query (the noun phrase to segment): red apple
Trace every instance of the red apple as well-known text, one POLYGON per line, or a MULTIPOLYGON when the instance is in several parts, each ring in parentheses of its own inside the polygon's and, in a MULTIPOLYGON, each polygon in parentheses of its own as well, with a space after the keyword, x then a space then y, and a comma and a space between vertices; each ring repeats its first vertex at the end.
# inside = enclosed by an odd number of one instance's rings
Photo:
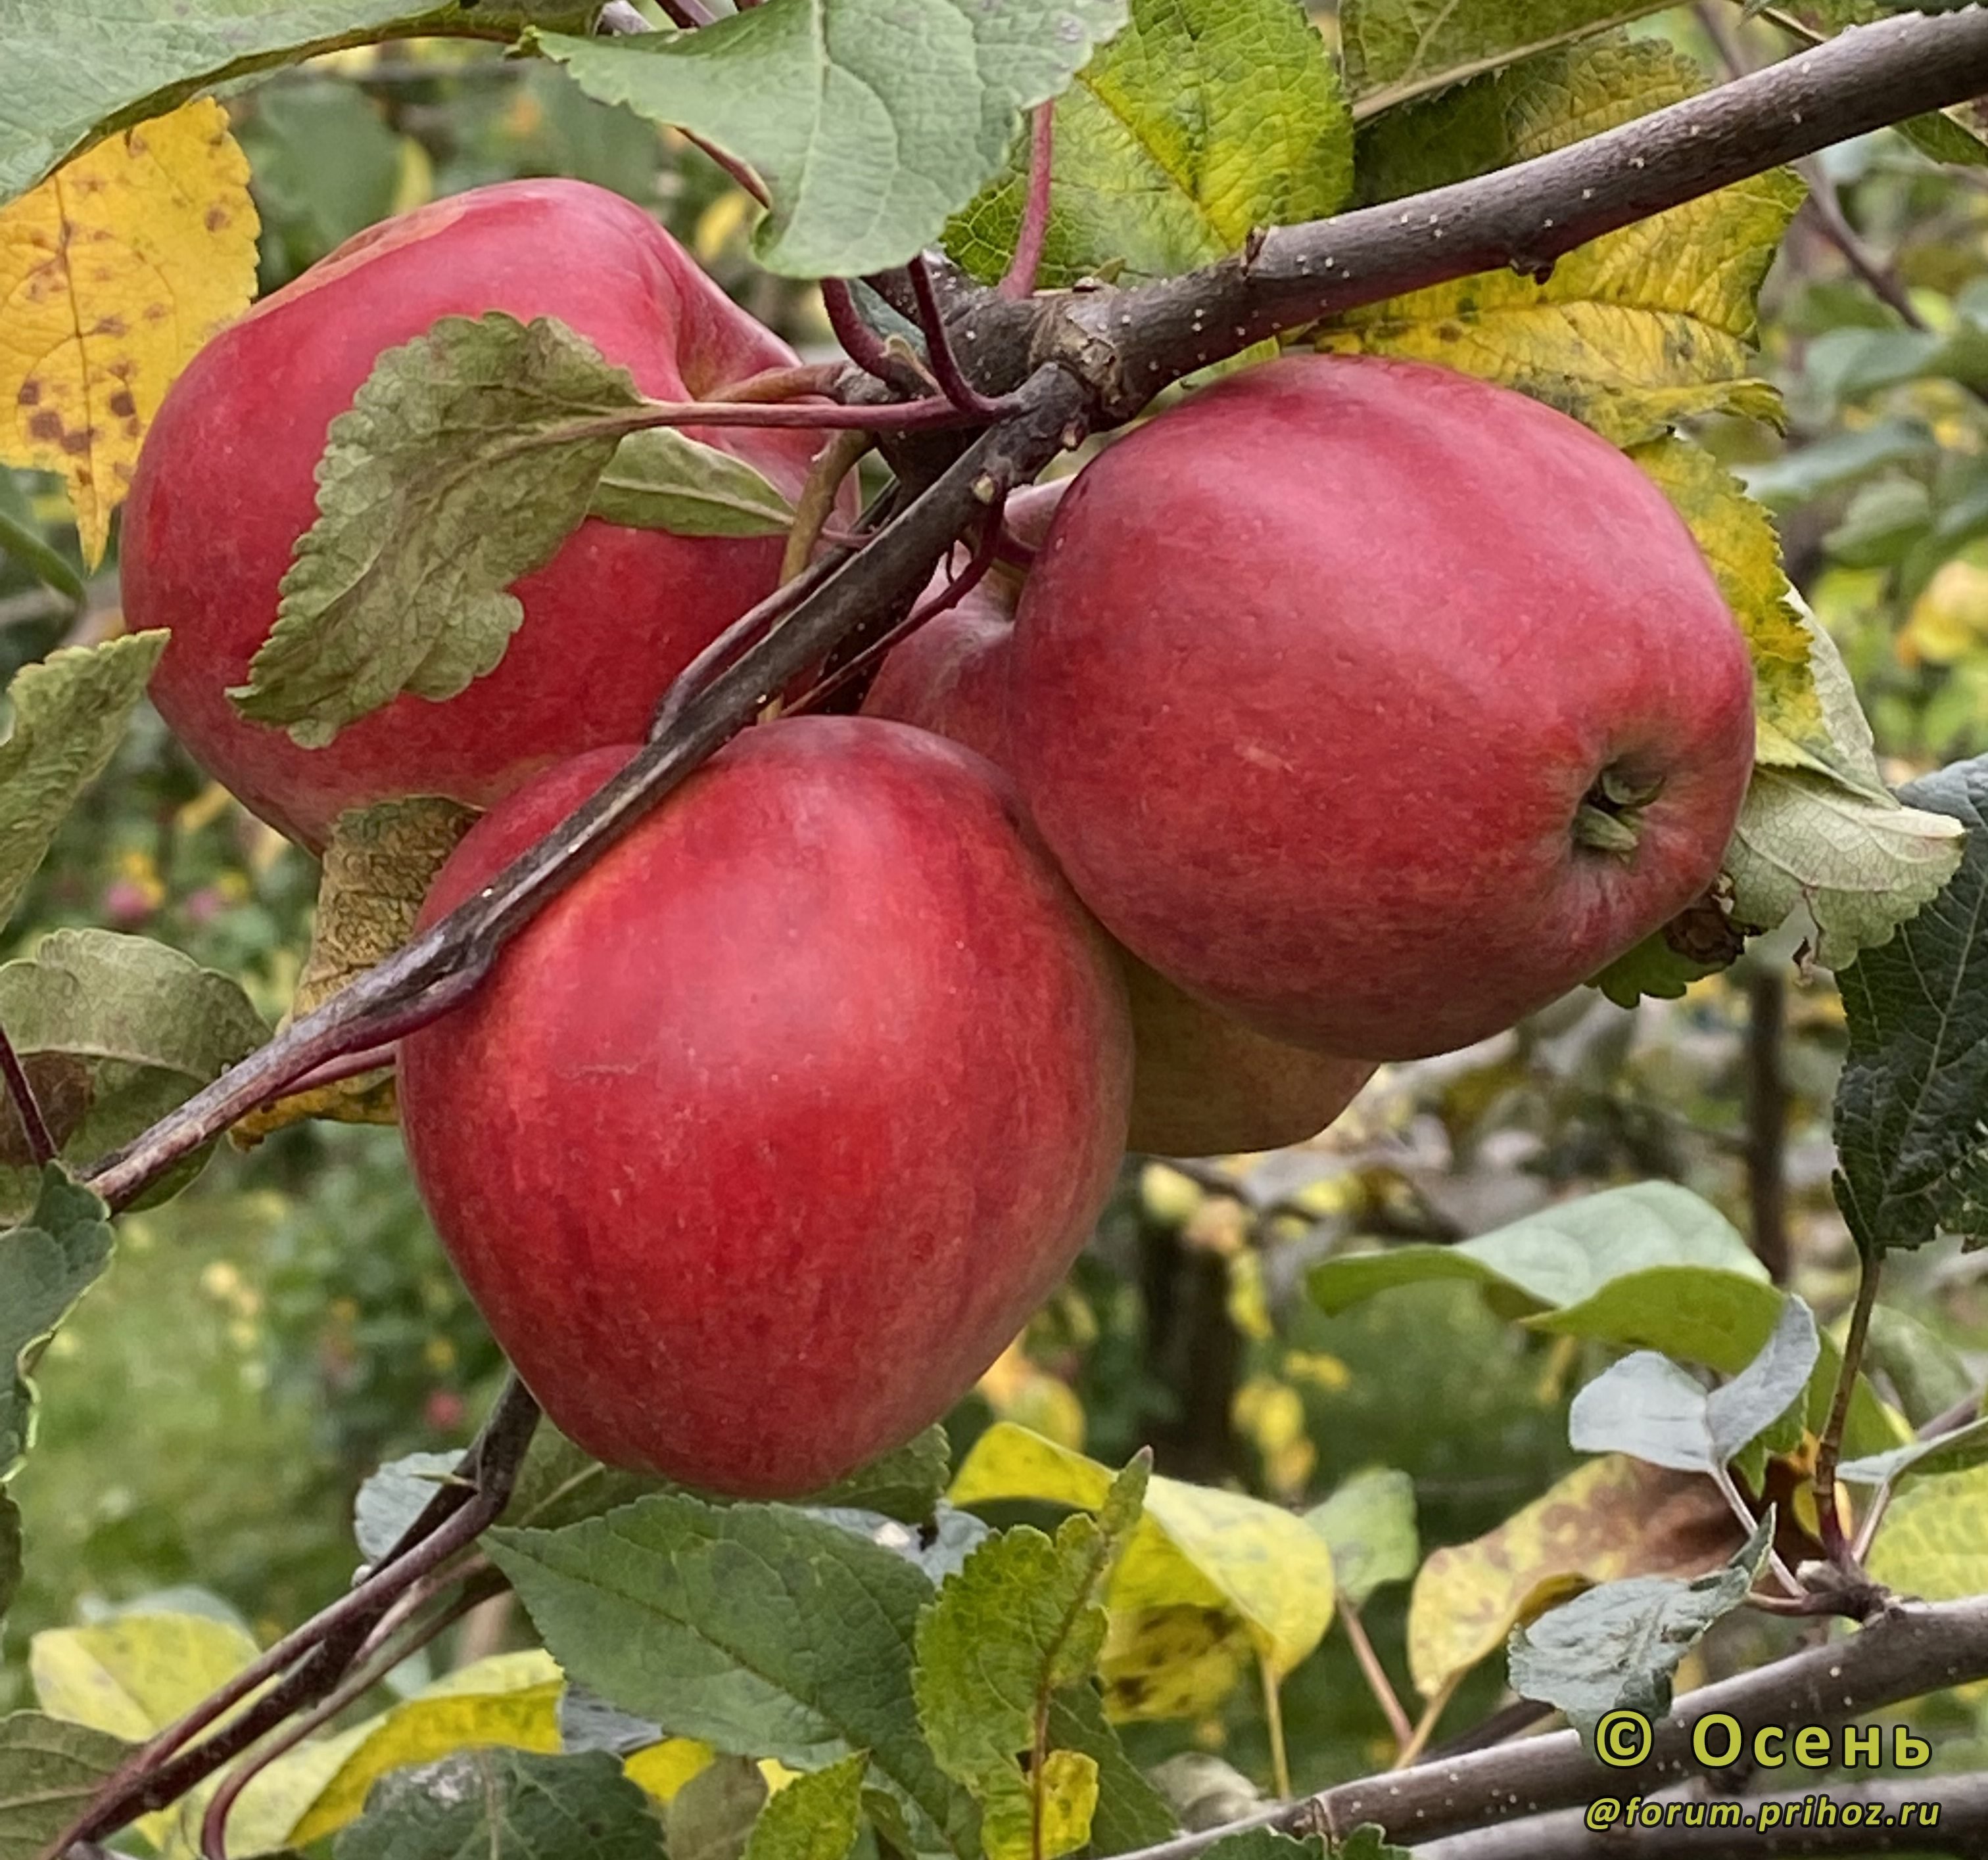
MULTIPOLYGON (((1131 1058, 1123 990, 1102 938, 1024 827, 1010 783, 983 759, 923 732, 861 717, 800 717, 748 731, 605 856, 504 950, 492 977, 462 1009, 401 1043, 403 1126, 416 1177, 443 1240, 495 1335, 556 1424, 597 1457, 728 1494, 778 1497, 814 1490, 916 1433, 968 1389, 1069 1267, 1108 1195, 1123 1149, 1131 1058)), ((599 785, 628 752, 599 750, 541 776, 479 822, 444 868, 426 908, 430 918, 470 895, 599 785)))
MULTIPOLYGON (((639 740, 662 690, 695 652, 776 585, 782 539, 690 538, 586 522, 547 566, 516 584, 526 617, 496 669, 445 704, 406 696, 350 726, 325 749, 299 748, 283 731, 245 721, 227 698, 270 631, 295 542, 316 518, 314 473, 331 420, 347 409, 382 351, 423 334, 438 318, 503 311, 522 320, 554 316, 587 339, 654 397, 681 400, 796 359, 789 348, 730 301, 645 212, 608 191, 570 181, 530 181, 492 186, 441 201, 362 233, 209 343, 172 387, 147 438, 125 509, 122 555, 124 609, 131 626, 173 630, 151 689, 157 707, 200 762, 259 815, 315 850, 344 808, 412 794, 434 793, 485 806, 539 766, 594 745, 639 740)), ((793 495, 820 439, 810 432, 729 430, 692 434, 746 459, 793 495)))
POLYGON ((1750 773, 1754 731, 1748 650, 1692 537, 1664 496, 1624 454, 1557 411, 1466 376, 1415 363, 1304 355, 1242 372, 1161 415, 1088 465, 1059 508, 1019 603, 1008 703, 1015 770, 1032 816, 1081 896, 1121 942, 1188 992, 1276 1038, 1377 1058, 1410 1058, 1459 1047, 1506 1026, 1586 979, 1702 893, 1718 873, 1750 773))
MULTIPOLYGON (((1374 1072, 1371 1064, 1315 1052, 1272 1038, 1199 1002, 1121 947, 1132 1016, 1136 1058, 1128 1146, 1149 1153, 1185 1157, 1280 1148, 1316 1135, 1336 1119, 1374 1072)), ((864 700, 865 714, 897 719, 950 738, 1006 768, 1011 755, 1006 707, 1013 596, 983 582, 954 608, 926 623, 889 653, 864 700)), ((1024 520, 1045 523, 1053 504, 1023 508, 1024 520)), ((1059 491, 1067 480, 1036 489, 1059 491)))

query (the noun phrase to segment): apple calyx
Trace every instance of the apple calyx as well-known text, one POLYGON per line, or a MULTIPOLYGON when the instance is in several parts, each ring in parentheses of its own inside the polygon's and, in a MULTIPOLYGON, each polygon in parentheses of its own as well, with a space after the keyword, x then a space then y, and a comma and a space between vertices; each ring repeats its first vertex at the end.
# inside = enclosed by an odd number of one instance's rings
POLYGON ((1603 769, 1577 809, 1571 830, 1577 846, 1625 859, 1633 856, 1641 840, 1640 812, 1662 793, 1665 783, 1660 776, 1644 782, 1633 778, 1617 763, 1603 769))

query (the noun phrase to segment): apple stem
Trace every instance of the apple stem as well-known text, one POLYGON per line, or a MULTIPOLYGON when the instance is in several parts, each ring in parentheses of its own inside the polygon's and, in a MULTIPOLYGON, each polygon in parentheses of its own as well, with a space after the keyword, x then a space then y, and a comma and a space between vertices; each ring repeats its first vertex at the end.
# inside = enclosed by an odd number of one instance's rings
POLYGON ((1037 106, 1033 114, 1028 191, 1016 248, 1009 268, 996 289, 1002 297, 1019 299, 1033 295, 1049 224, 1053 172, 1055 100, 1052 98, 1037 106))
POLYGON ((908 267, 932 371, 944 393, 962 412, 983 420, 997 416, 1000 403, 983 394, 968 378, 954 350, 927 259, 921 255, 914 258, 908 267))
POLYGON ((1634 853, 1639 842, 1640 833, 1632 821, 1591 802, 1584 802, 1577 812, 1572 829, 1576 843, 1601 852, 1625 857, 1634 853))
POLYGON ((765 404, 808 397, 832 396, 847 371, 844 363, 831 362, 802 364, 766 370, 713 390, 708 397, 713 402, 727 403, 765 404))
POLYGON ((919 379, 908 358, 893 354, 859 312, 848 280, 825 278, 820 286, 824 310, 837 339, 856 365, 897 391, 923 394, 928 384, 919 379))

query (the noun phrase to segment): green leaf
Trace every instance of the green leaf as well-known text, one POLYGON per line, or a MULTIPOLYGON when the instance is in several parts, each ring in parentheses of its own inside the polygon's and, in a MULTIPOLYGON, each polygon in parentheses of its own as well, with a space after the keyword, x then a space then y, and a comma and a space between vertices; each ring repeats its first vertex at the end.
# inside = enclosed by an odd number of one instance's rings
POLYGON ((1332 1551, 1337 1595, 1359 1608, 1379 1586, 1412 1578, 1421 1558, 1413 1481, 1408 1473, 1393 1468, 1373 1467, 1355 1473, 1343 1482, 1328 1498, 1306 1514, 1306 1522, 1324 1539, 1332 1551))
MULTIPOLYGON (((1426 289, 1350 312, 1324 327, 1319 344, 1332 350, 1406 356, 1472 373, 1542 399, 1624 447, 1659 437, 1685 417, 1717 411, 1772 420, 1779 416, 1775 390, 1753 375, 1758 290, 1804 191, 1789 170, 1774 170, 1596 239, 1561 257, 1543 284, 1508 268, 1426 289)), ((1539 57, 1505 77, 1469 86, 1415 113, 1422 120, 1413 146, 1440 147, 1459 132, 1497 145, 1479 151, 1494 165, 1541 155, 1696 93, 1703 83, 1695 65, 1661 42, 1611 42, 1539 57)), ((1391 191, 1385 180, 1370 177, 1362 184, 1391 191)))
POLYGON ((1090 1826, 1092 1846, 1100 1856, 1128 1853, 1162 1841, 1178 1831, 1178 1824, 1160 1793, 1132 1762, 1107 1717, 1102 1699, 1093 1688, 1079 1686, 1060 1693, 1052 1700, 1049 1720, 1050 1741, 1053 1747, 1080 1753, 1094 1764, 1099 1790, 1090 1826))
POLYGON ((769 269, 795 277, 853 276, 902 263, 930 243, 1007 158, 1023 110, 1063 92, 1094 48, 1124 25, 1125 0, 1016 0, 996 10, 959 0, 770 0, 689 33, 668 30, 610 40, 546 35, 538 42, 590 96, 704 137, 757 170, 773 204, 755 235, 756 255, 769 269))
MULTIPOLYGON (((164 944, 144 938, 85 928, 55 931, 42 940, 32 956, 0 966, 0 1022, 14 1042, 59 1153, 78 1160, 93 1160, 119 1147, 263 1044, 269 1031, 239 984, 164 944)), ((41 1186, 18 1114, 9 1101, 0 1106, 0 1218, 24 1218, 41 1186)), ((205 1152, 172 1174, 153 1198, 181 1187, 205 1160, 205 1152)))
POLYGON ((642 1791, 623 1775, 615 1758, 603 1752, 554 1757, 500 1748, 464 1751, 423 1769, 394 1774, 376 1788, 363 1818, 340 1835, 334 1850, 336 1860, 664 1860, 661 1831, 642 1791))
POLYGON ((913 1637, 918 1613, 934 1590, 914 1564, 834 1524, 779 1505, 716 1507, 685 1496, 660 1494, 556 1531, 507 1529, 489 1534, 485 1548, 515 1586, 563 1671, 623 1709, 735 1754, 774 1757, 793 1769, 816 1770, 860 1750, 870 1752, 873 1778, 898 1806, 918 1853, 975 1854, 978 1820, 971 1798, 938 1767, 919 1733, 911 1682, 913 1637))
POLYGON ((33 1712, 22 1710, 0 1718, 0 1860, 32 1860, 86 1808, 97 1787, 132 1754, 129 1744, 98 1730, 33 1712))
MULTIPOLYGON (((1332 1559, 1325 1542, 1301 1520, 1279 1507, 1242 1494, 1156 1477, 1148 1484, 1144 1513, 1111 1578, 1107 1599, 1114 1615, 1182 1607, 1219 1612, 1239 1622, 1260 1658, 1277 1677, 1289 1673, 1314 1649, 1330 1621, 1334 1598, 1332 1559)), ((1026 1498, 1094 1511, 1107 1502, 1114 1475, 1100 1463, 1013 1423, 1000 1422, 980 1436, 954 1480, 951 1497, 958 1505, 1026 1498)))
POLYGON ((1259 1828, 1229 1835, 1206 1848, 1202 1860, 1328 1860, 1323 1836, 1311 1836, 1300 1839, 1268 1829, 1259 1828))
POLYGON ((792 504, 761 473, 745 461, 672 430, 657 428, 630 434, 620 442, 593 492, 590 514, 610 523, 693 536, 760 536, 783 533, 791 527, 795 514, 792 504))
POLYGON ((1108 1625, 1101 1592, 1138 1517, 1150 1470, 1150 1456, 1141 1454, 1114 1481, 1094 1519, 1080 1512, 1063 1521, 1054 1538, 1022 1525, 982 1542, 921 1613, 916 1634, 914 1687, 921 1724, 939 1764, 969 1788, 983 1810, 982 1840, 991 1860, 1049 1860, 1087 1844, 1099 1787, 1096 1764, 1080 1753, 1039 1750, 1040 1803, 1016 1754, 1033 1747, 1053 1696, 1087 1680, 1094 1671, 1108 1625))
POLYGON ((387 123, 367 93, 351 82, 330 79, 266 86, 256 93, 255 112, 239 137, 249 158, 256 198, 265 219, 300 229, 307 241, 306 256, 329 252, 361 231, 390 217, 400 194, 406 143, 387 123))
POLYGON ((723 1755, 690 1777, 670 1799, 667 1818, 670 1860, 741 1860, 752 1830, 769 1794, 759 1767, 747 1757, 723 1755))
POLYGON ((362 1557, 367 1564, 377 1564, 436 1495, 441 1487, 451 1480, 462 1455, 458 1453, 416 1452, 383 1465, 363 1482, 354 1502, 353 1531, 362 1557))
POLYGON ((495 311, 479 319, 446 317, 414 341, 383 353, 350 410, 333 420, 318 471, 317 516, 284 577, 276 626, 252 661, 248 684, 230 692, 244 716, 285 727, 300 745, 322 748, 350 724, 406 692, 443 701, 495 667, 523 615, 509 585, 547 562, 586 517, 596 484, 634 414, 646 404, 631 377, 556 319, 520 322, 495 311))
POLYGON ((1630 1710, 1657 1720, 1670 1710, 1672 1678, 1684 1656, 1718 1620, 1742 1605, 1772 1549, 1774 1514, 1771 1507, 1747 1542, 1725 1567, 1687 1581, 1673 1578, 1633 1578, 1601 1585, 1512 1632, 1508 1651, 1510 1684, 1519 1695, 1562 1710, 1591 1747, 1595 1723, 1613 1710, 1630 1710))
POLYGON ((289 1829, 285 1838, 296 1846, 308 1846, 346 1826, 359 1817, 374 1783, 390 1771, 425 1764, 469 1747, 500 1747, 549 1754, 561 1749, 558 1706, 564 1679, 549 1656, 534 1649, 491 1656, 453 1671, 369 1723, 289 1829))
MULTIPOLYGON (((1523 1319, 1528 1328, 1549 1334, 1590 1338, 1619 1349, 1650 1349, 1679 1361, 1695 1362, 1729 1376, 1738 1375, 1763 1351, 1784 1316, 1785 1298, 1763 1275, 1700 1267, 1658 1267, 1614 1278, 1589 1298, 1561 1308, 1532 1314, 1523 1319)), ((1844 1438, 1852 1453, 1876 1452, 1899 1444, 1899 1428, 1860 1376, 1844 1438)), ((1819 1432, 1827 1417, 1842 1360, 1838 1344, 1825 1334, 1810 1382, 1807 1425, 1819 1432)))
POLYGON ((18 1593, 24 1571, 24 1549, 22 1521, 19 1509, 10 1494, 0 1490, 0 1617, 10 1609, 18 1593))
POLYGON ((1337 1847, 1331 1860, 1415 1860, 1409 1849, 1387 1840, 1384 1828, 1378 1824, 1364 1823, 1353 1830, 1337 1847))
POLYGON ((1917 420, 1884 419, 1863 427, 1832 431, 1816 442, 1787 452, 1772 461, 1736 467, 1737 476, 1750 496, 1775 510, 1791 510, 1847 488, 1888 465, 1909 463, 1936 457, 1939 446, 1929 429, 1917 420))
POLYGON ((652 1492, 676 1488, 658 1477, 608 1467, 584 1453, 547 1421, 541 1421, 533 1436, 505 1517, 509 1525, 553 1530, 605 1514, 652 1492))
POLYGON ((1651 1351, 1637 1351, 1581 1389, 1570 1413, 1570 1442, 1580 1451, 1599 1453, 1620 1452, 1674 1470, 1713 1473, 1729 1463, 1798 1402, 1803 1406, 1821 1351, 1813 1315, 1801 1300, 1791 1295, 1785 1300, 1779 1322, 1759 1355, 1729 1382, 1709 1392, 1668 1357, 1651 1351))
POLYGON ((47 0, 0 0, 0 69, 8 73, 7 102, 0 110, 0 203, 25 191, 102 136, 159 115, 217 84, 369 39, 472 30, 481 36, 509 36, 532 24, 582 31, 598 10, 598 0, 518 0, 475 5, 455 0, 424 5, 418 0, 120 0, 117 6, 49 4, 47 0))
MULTIPOLYGON (((1087 63, 1056 108, 1050 214, 1037 282, 1058 289, 1116 265, 1124 282, 1178 274, 1241 249, 1253 229, 1327 217, 1347 203, 1352 181, 1352 123, 1317 32, 1294 0, 1133 0, 1130 25, 1087 63)), ((946 248, 969 272, 990 282, 1005 272, 1016 246, 1028 187, 1029 150, 1024 137, 999 175, 946 228, 946 248)))
POLYGON ((1981 1418, 1943 1435, 1896 1447, 1887 1452, 1841 1462, 1838 1467, 1838 1479, 1853 1484, 1875 1486, 1891 1483, 1908 1471, 1926 1476, 1969 1470, 1988 1461, 1988 1417, 1981 1418))
POLYGON ((1881 1303, 1872 1309, 1866 1340, 1865 1361, 1868 1370, 1888 1383, 1904 1416, 1917 1430, 1964 1404, 1978 1406, 1979 1379, 1959 1349, 1939 1330, 1895 1305, 1881 1303))
POLYGON ((1665 1000, 1681 999, 1692 984, 1719 971, 1744 948, 1744 940, 1736 930, 1733 933, 1729 960, 1723 947, 1717 953, 1721 960, 1702 960, 1675 946, 1667 927, 1643 940, 1590 979, 1588 984, 1620 1008, 1631 1008, 1643 998, 1665 1000))
POLYGON ((845 1860, 854 1845, 860 1826, 861 1786, 868 1764, 866 1754, 858 1752, 823 1770, 796 1777, 769 1800, 753 1825, 744 1860, 845 1860))
POLYGON ((97 646, 57 650, 40 663, 24 667, 6 690, 14 713, 12 733, 0 750, 0 923, 9 917, 76 797, 101 773, 117 748, 168 636, 162 630, 117 637, 97 646))
POLYGON ((935 1423, 902 1446, 847 1475, 828 1490, 806 1501, 809 1505, 867 1511, 908 1524, 922 1524, 935 1517, 949 1477, 951 1448, 945 1428, 935 1423))
POLYGON ((34 1356, 108 1264, 113 1245, 106 1206, 95 1193, 71 1180, 57 1165, 50 1164, 43 1173, 40 1193, 29 1221, 0 1236, 0 1345, 13 1370, 7 1388, 0 1396, 0 1480, 12 1479, 33 1442, 37 1396, 29 1372, 34 1356))
POLYGON ((1838 971, 1891 940, 1898 927, 1939 894, 1961 862, 1962 831, 1939 812, 1851 791, 1835 780, 1805 769, 1762 768, 1754 773, 1726 858, 1736 919, 1749 924, 1772 927, 1800 907, 1810 923, 1810 952, 1818 963, 1838 971))
POLYGON ((1606 1190, 1559 1204, 1486 1235, 1451 1246, 1409 1245, 1330 1259, 1314 1268, 1307 1281, 1311 1297, 1327 1314, 1336 1314, 1389 1287, 1437 1278, 1463 1278, 1515 1294, 1536 1307, 1566 1308, 1589 1298, 1614 1278, 1657 1266, 1696 1265, 1739 1273, 1765 1282, 1767 1272, 1730 1222, 1706 1202, 1675 1184, 1652 1182, 1606 1190))
POLYGON ((1988 903, 1988 757, 1939 770, 1905 788, 1901 798, 1965 828, 1965 852, 1950 883, 1887 943, 1865 950, 1838 976, 1849 1028, 1849 1045, 1835 1102, 1836 1200, 1866 1257, 1894 1247, 1915 1247, 1946 1232, 1973 1247, 1988 1241, 1988 1150, 1980 1111, 1988 1096, 1988 941, 1981 929, 1988 903))
POLYGON ((87 599, 87 589, 79 569, 47 540, 12 471, 0 465, 0 552, 15 560, 44 583, 80 606, 87 599))
POLYGON ((1667 0, 1346 0, 1341 10, 1341 35, 1348 86, 1363 116, 1586 35, 1661 11, 1667 0))

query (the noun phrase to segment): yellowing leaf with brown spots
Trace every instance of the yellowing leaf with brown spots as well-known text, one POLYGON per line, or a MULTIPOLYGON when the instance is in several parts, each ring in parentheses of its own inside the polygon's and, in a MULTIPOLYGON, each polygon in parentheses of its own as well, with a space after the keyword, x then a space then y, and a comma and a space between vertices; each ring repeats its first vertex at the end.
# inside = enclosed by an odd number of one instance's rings
POLYGON ((0 211, 0 461, 62 473, 75 507, 85 559, 93 565, 103 555, 112 512, 124 496, 144 434, 171 383, 207 339, 249 303, 255 291, 259 221, 248 191, 248 169, 218 103, 206 99, 108 138, 0 211))
MULTIPOLYGON (((1560 409, 1625 447, 1657 437, 1685 417, 1715 410, 1771 420, 1779 417, 1777 392, 1753 374, 1758 291, 1805 191, 1792 171, 1777 169, 1591 241, 1529 277, 1508 269, 1427 288, 1347 313, 1320 333, 1320 346, 1337 352, 1386 354, 1442 365, 1516 389, 1560 409)), ((1367 178, 1384 192, 1461 177, 1427 166, 1431 151, 1472 143, 1487 167, 1520 162, 1633 120, 1702 89, 1702 76, 1691 62, 1659 42, 1593 43, 1527 61, 1506 73, 1460 87, 1411 112, 1402 134, 1411 154, 1367 178)))
POLYGON ((1588 1461, 1489 1534, 1468 1543, 1438 1549, 1425 1561, 1412 1588, 1408 1626, 1408 1650, 1412 1679, 1424 1697, 1430 1697, 1504 1643, 1513 1625, 1533 1619, 1554 1603, 1598 1583, 1635 1575, 1696 1575, 1728 1561, 1743 1534, 1711 1481, 1615 1455, 1588 1461))

